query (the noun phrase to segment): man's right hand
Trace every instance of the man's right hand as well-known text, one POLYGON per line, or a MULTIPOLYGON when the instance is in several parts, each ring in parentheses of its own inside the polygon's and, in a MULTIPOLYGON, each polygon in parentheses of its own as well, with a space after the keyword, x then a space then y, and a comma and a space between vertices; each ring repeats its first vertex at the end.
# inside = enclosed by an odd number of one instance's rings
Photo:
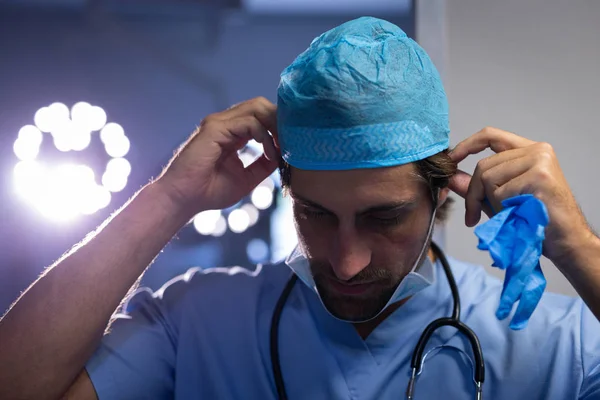
POLYGON ((274 138, 268 133, 271 132, 276 138, 276 106, 264 98, 259 97, 239 104, 225 111, 210 115, 204 119, 198 128, 177 152, 163 173, 154 183, 167 194, 186 215, 192 216, 203 210, 226 208, 236 203, 245 196, 277 168, 279 155, 274 138), (252 138, 263 145, 265 153, 245 169, 238 155, 238 150, 242 149, 252 138))

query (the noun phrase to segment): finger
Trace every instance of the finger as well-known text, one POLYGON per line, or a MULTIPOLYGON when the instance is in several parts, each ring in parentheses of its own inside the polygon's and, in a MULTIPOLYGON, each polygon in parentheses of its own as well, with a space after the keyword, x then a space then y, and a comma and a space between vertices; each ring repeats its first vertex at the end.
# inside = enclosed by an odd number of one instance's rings
POLYGON ((246 178, 245 180, 247 183, 247 192, 249 192, 262 182, 274 172, 278 165, 278 161, 274 159, 269 160, 264 154, 244 169, 246 178))
POLYGON ((232 119, 220 121, 219 122, 224 130, 225 138, 228 142, 219 143, 228 147, 235 146, 237 151, 242 143, 246 144, 249 140, 253 139, 262 144, 266 156, 271 160, 278 160, 278 153, 274 146, 273 139, 268 133, 267 130, 259 120, 252 116, 245 116, 232 119))
POLYGON ((458 195, 464 199, 467 195, 470 182, 472 176, 466 172, 461 170, 457 170, 456 174, 450 178, 448 188, 458 195))
POLYGON ((473 226, 477 224, 481 217, 482 206, 488 201, 489 205, 487 215, 492 218, 495 209, 498 211, 502 209, 501 201, 504 199, 499 199, 494 196, 496 189, 510 180, 524 173, 532 167, 534 160, 530 157, 519 155, 524 153, 521 151, 512 150, 496 155, 501 157, 492 156, 479 162, 471 180, 466 198, 466 216, 465 218, 467 226, 473 226))
POLYGON ((217 119, 224 120, 232 119, 238 117, 253 116, 263 124, 266 129, 274 135, 277 135, 277 125, 276 116, 277 106, 264 97, 258 97, 253 99, 237 104, 224 111, 214 115, 217 119))
POLYGON ((513 133, 493 128, 484 128, 484 129, 469 137, 458 144, 449 154, 450 158, 457 163, 463 161, 467 156, 476 154, 488 148, 497 153, 512 149, 525 147, 536 143, 528 139, 519 136, 513 133))
POLYGON ((530 168, 528 171, 510 180, 497 188, 494 192, 494 197, 500 201, 522 194, 531 194, 535 195, 534 190, 536 183, 537 176, 530 168))
MULTIPOLYGON (((454 176, 450 178, 449 189, 451 190, 464 199, 466 197, 469 184, 470 183, 471 175, 461 170, 457 170, 457 172, 454 176)), ((510 158, 517 158, 528 154, 527 148, 523 149, 516 149, 510 152, 499 153, 487 158, 489 163, 490 168, 507 160, 510 158)))

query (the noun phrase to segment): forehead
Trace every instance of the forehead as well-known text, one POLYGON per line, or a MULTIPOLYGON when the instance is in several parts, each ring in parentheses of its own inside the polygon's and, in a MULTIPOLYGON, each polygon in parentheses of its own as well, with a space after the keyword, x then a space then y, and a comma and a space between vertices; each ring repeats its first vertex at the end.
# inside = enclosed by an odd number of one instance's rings
POLYGON ((406 165, 382 168, 348 170, 344 171, 316 171, 302 170, 292 167, 291 172, 290 186, 291 192, 326 207, 330 208, 349 206, 353 208, 367 207, 388 201, 416 201, 423 193, 426 188, 418 177, 416 167, 412 163, 406 165))

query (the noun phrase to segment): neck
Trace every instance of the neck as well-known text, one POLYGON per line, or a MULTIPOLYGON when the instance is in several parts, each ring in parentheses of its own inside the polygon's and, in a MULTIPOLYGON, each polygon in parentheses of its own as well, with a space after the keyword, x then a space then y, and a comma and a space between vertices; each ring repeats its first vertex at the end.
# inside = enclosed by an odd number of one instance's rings
MULTIPOLYGON (((406 302, 411 297, 403 299, 390 305, 380 314, 375 318, 366 322, 353 324, 355 328, 363 340, 367 338, 371 332, 389 316, 406 302)), ((434 262, 436 261, 436 257, 434 253, 430 247, 428 253, 428 257, 434 262)))

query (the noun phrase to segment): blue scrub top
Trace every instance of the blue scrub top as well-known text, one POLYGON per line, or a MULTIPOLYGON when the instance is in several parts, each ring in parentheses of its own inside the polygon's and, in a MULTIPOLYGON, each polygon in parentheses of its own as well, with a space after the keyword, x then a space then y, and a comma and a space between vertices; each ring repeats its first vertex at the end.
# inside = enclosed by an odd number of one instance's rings
MULTIPOLYGON (((193 269, 169 282, 157 293, 143 288, 135 292, 126 305, 127 315, 120 315, 86 367, 100 399, 276 399, 269 348, 269 331, 273 308, 292 272, 284 263, 256 268, 253 272, 241 268, 193 269)), ((451 314, 453 300, 439 261, 435 266, 437 277, 434 284, 415 295, 377 327, 366 339, 362 340, 352 325, 335 319, 328 314, 315 294, 298 280, 285 306, 280 323, 280 361, 289 399, 403 399, 410 373, 410 359, 421 332, 434 319, 451 314)), ((500 322, 494 316, 503 282, 487 274, 483 268, 450 259, 462 299, 462 319, 479 337, 485 360, 486 376, 483 399, 600 399, 600 324, 581 300, 548 293, 543 296, 526 329, 514 332, 508 328, 509 318, 500 322)), ((447 327, 435 332, 425 352, 430 350, 415 389, 415 399, 473 399, 474 389, 470 347, 466 339, 452 328, 447 327)))

